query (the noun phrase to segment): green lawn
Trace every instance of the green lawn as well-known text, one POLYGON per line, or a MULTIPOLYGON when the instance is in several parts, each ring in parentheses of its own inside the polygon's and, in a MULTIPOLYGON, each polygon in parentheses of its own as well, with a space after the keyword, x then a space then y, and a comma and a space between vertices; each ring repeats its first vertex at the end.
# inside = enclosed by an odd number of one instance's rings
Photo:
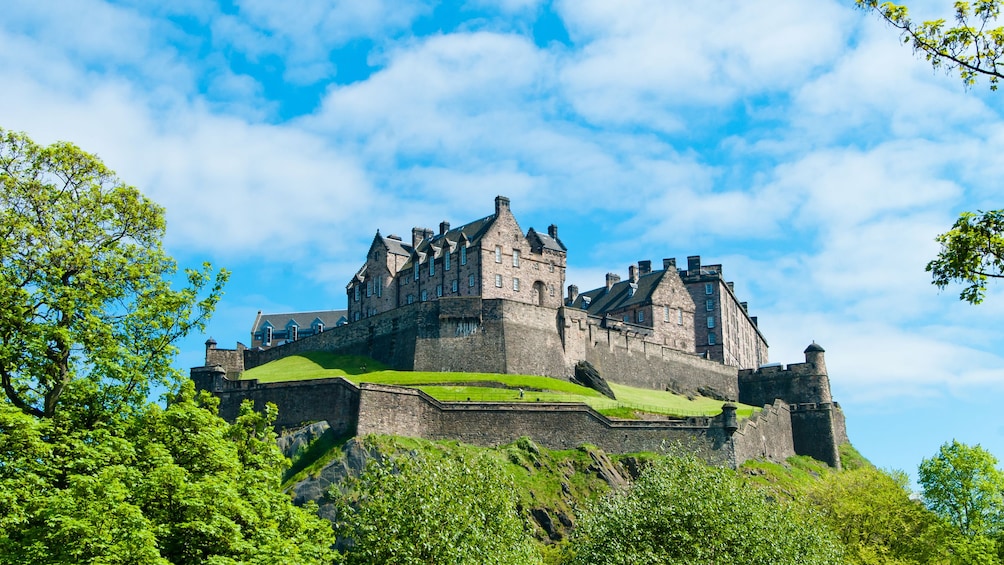
MULTIPOLYGON (((302 380, 341 376, 357 384, 362 382, 415 387, 442 401, 553 402, 584 402, 602 413, 616 417, 632 417, 635 412, 679 416, 712 416, 720 413, 723 401, 697 396, 693 400, 673 393, 632 387, 609 383, 618 400, 612 400, 591 389, 558 379, 538 376, 482 373, 416 372, 390 370, 385 366, 369 358, 354 356, 341 356, 323 352, 312 352, 288 357, 245 371, 241 379, 257 379, 262 383, 302 380)), ((738 417, 748 417, 756 408, 739 404, 738 417)))

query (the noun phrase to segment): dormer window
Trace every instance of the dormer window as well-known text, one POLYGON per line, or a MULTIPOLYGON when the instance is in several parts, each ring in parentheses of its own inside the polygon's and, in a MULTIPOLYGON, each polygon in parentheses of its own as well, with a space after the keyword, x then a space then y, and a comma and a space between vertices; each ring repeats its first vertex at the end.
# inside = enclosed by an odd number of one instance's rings
POLYGON ((318 322, 315 326, 315 333, 318 334, 323 332, 324 331, 324 327, 323 323, 318 322))
POLYGON ((273 329, 270 325, 265 327, 263 343, 270 346, 273 338, 273 329))
POLYGON ((467 263, 467 259, 466 246, 462 245, 460 247, 460 264, 462 265, 466 265, 467 263))
POLYGON ((298 328, 296 325, 292 325, 287 328, 287 335, 289 341, 296 341, 298 337, 298 328))

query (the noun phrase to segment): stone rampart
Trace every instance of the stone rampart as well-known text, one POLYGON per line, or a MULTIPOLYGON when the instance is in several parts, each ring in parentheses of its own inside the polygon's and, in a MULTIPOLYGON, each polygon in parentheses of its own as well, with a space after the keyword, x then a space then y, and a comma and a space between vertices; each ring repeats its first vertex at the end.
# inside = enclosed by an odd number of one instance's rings
POLYGON ((763 410, 740 423, 738 428, 732 436, 736 460, 741 462, 752 459, 765 459, 773 461, 783 461, 789 457, 796 455, 792 433, 792 424, 788 404, 776 399, 772 404, 764 405, 763 410))
POLYGON ((797 454, 810 456, 840 470, 841 464, 838 446, 847 440, 842 410, 832 403, 791 404, 792 443, 797 454))
POLYGON ((359 421, 357 433, 403 435, 434 440, 450 439, 482 446, 493 446, 512 442, 525 435, 544 446, 553 449, 572 449, 584 444, 592 444, 611 453, 627 453, 645 451, 657 451, 664 446, 681 443, 712 463, 733 466, 737 465, 731 444, 720 417, 659 421, 611 421, 584 404, 560 403, 502 403, 470 402, 442 403, 415 389, 363 383, 360 388, 359 421))

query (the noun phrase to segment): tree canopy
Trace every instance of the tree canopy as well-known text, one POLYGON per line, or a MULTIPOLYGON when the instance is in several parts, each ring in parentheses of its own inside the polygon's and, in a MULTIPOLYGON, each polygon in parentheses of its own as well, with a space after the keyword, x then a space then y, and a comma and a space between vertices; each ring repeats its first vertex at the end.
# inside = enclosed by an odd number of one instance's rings
POLYGON ((170 365, 176 352, 173 342, 194 329, 201 329, 217 303, 228 274, 224 270, 213 276, 208 264, 197 270, 187 270, 188 286, 178 291, 170 286, 178 267, 162 248, 165 225, 164 210, 115 176, 98 158, 65 141, 42 147, 23 134, 0 129, 0 384, 7 399, 24 413, 38 417, 53 417, 67 392, 74 394, 75 402, 102 406, 114 413, 145 400, 152 384, 167 384, 178 377, 170 365))
POLYGON ((997 467, 997 459, 978 445, 970 446, 954 440, 942 445, 935 456, 923 460, 919 467, 919 482, 923 490, 923 501, 937 514, 945 519, 962 535, 994 537, 1004 533, 1004 474, 997 467))

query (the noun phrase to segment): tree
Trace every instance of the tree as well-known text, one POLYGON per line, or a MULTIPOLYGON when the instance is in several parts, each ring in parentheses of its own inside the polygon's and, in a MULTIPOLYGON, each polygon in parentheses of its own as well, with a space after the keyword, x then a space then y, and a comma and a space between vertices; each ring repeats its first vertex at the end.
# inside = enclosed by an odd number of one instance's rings
POLYGON ((273 430, 274 406, 264 414, 255 412, 247 402, 231 425, 214 414, 219 401, 204 391, 198 394, 189 380, 164 410, 152 404, 144 406, 131 417, 92 427, 79 425, 72 410, 59 411, 54 418, 33 418, 4 402, 0 404, 0 564, 196 564, 322 565, 338 561, 331 524, 316 516, 313 508, 299 508, 278 488, 286 462, 276 444, 273 430))
POLYGON ((996 90, 998 82, 1004 75, 1004 27, 995 27, 1004 0, 977 0, 972 2, 960 1, 955 2, 955 17, 957 26, 947 27, 944 19, 931 20, 917 24, 910 19, 907 6, 875 0, 856 0, 857 6, 876 12, 891 25, 901 31, 905 42, 911 43, 915 51, 923 54, 935 69, 943 68, 947 71, 957 70, 965 86, 973 86, 979 76, 987 76, 992 90, 996 90))
POLYGON ((994 537, 1004 533, 1004 473, 997 469, 997 459, 978 445, 972 447, 954 440, 941 446, 937 455, 929 459, 924 459, 919 467, 919 481, 923 491, 923 499, 930 509, 949 523, 961 534, 968 537, 984 536, 994 537))
MULTIPOLYGON (((935 69, 943 68, 947 71, 958 71, 963 82, 968 87, 974 85, 980 76, 987 77, 991 90, 996 90, 1004 71, 1004 27, 996 26, 1004 0, 955 1, 956 26, 947 28, 944 18, 918 24, 910 20, 907 6, 875 0, 855 0, 858 6, 877 13, 892 26, 900 30, 906 42, 911 43, 915 51, 923 54, 935 69)), ((937 258, 927 264, 926 270, 932 273, 933 283, 942 289, 954 282, 966 285, 959 298, 977 305, 985 298, 988 279, 1004 278, 1004 209, 985 212, 963 212, 952 228, 935 239, 942 245, 937 258)))
POLYGON ((733 470, 709 466, 691 454, 654 459, 633 486, 625 492, 616 492, 587 509, 579 519, 570 539, 571 564, 618 565, 717 563, 753 564, 769 563, 788 564, 819 564, 842 563, 840 546, 819 518, 781 502, 771 500, 765 492, 744 482, 733 470))
POLYGON ((338 508, 337 535, 349 541, 345 559, 348 564, 392 563, 406 565, 433 563, 518 565, 541 563, 526 525, 517 507, 517 497, 513 480, 498 462, 485 454, 478 456, 445 456, 439 459, 402 456, 382 461, 373 461, 359 478, 331 491, 338 508))
POLYGON ((926 268, 933 276, 933 283, 942 288, 953 282, 959 282, 967 285, 960 294, 960 299, 975 304, 981 303, 985 297, 988 279, 1004 279, 1004 209, 977 213, 963 212, 950 231, 938 236, 937 240, 941 245, 941 249, 936 259, 928 263, 926 268))
POLYGON ((162 250, 165 222, 163 209, 117 178, 98 158, 65 141, 41 148, 25 135, 0 129, 0 384, 9 402, 30 416, 52 418, 66 395, 74 387, 75 401, 102 406, 108 414, 121 413, 127 406, 143 404, 152 384, 169 384, 178 378, 170 363, 175 355, 174 341, 195 329, 201 329, 219 299, 228 274, 224 269, 213 277, 208 263, 199 270, 187 270, 188 286, 180 290, 171 289, 171 280, 177 273, 176 263, 162 250))

